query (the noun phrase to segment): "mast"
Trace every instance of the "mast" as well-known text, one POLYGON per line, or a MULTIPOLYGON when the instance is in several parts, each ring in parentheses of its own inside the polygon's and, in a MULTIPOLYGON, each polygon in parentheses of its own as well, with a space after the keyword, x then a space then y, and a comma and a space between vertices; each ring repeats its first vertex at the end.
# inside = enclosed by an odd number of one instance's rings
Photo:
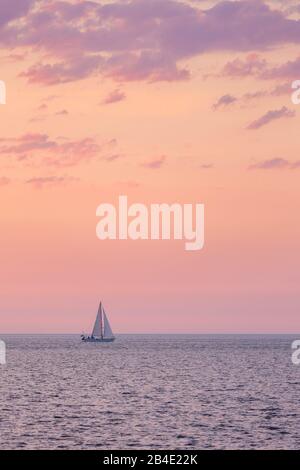
POLYGON ((103 337, 102 328, 102 307, 101 302, 100 302, 94 326, 92 333, 92 336, 95 337, 103 337))

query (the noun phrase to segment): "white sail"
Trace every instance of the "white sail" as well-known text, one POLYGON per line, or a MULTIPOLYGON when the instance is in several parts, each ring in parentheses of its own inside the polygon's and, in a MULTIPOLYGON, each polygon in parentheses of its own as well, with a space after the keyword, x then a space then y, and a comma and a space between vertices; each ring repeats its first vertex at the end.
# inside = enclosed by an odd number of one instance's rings
POLYGON ((94 326, 92 334, 93 337, 101 337, 103 336, 102 331, 102 307, 101 303, 100 303, 94 326))
POLYGON ((104 337, 107 338, 114 338, 114 336, 108 320, 106 315, 103 309, 104 326, 104 337))

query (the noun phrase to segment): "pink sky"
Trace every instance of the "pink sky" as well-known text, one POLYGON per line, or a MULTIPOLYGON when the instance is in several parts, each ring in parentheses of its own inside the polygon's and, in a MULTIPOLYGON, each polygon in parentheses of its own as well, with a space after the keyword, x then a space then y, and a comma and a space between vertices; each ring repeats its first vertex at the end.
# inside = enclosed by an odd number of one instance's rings
POLYGON ((0 10, 0 36, 1 76, 7 87, 7 105, 0 105, 0 206, 1 210, 0 277, 0 333, 60 332, 71 333, 90 330, 101 297, 116 333, 155 332, 209 333, 236 332, 300 332, 299 267, 300 263, 299 180, 300 173, 298 108, 291 101, 291 82, 300 78, 300 13, 298 1, 195 1, 155 0, 113 1, 2 0, 0 10), (96 238, 96 207, 103 202, 116 203, 120 194, 128 194, 129 203, 138 202, 148 205, 155 202, 204 203, 206 211, 205 248, 198 252, 186 252, 182 241, 101 241, 96 238))

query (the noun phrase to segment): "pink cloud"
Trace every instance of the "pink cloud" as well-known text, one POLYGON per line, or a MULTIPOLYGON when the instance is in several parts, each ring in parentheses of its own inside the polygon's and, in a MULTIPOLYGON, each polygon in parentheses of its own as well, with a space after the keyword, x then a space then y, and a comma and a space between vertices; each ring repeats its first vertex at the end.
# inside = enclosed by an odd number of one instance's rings
POLYGON ((227 107, 231 105, 237 101, 237 99, 235 96, 228 94, 221 96, 213 106, 214 111, 215 110, 218 110, 219 108, 223 108, 227 107))
POLYGON ((273 96, 290 95, 291 91, 291 83, 289 82, 284 82, 286 83, 281 83, 277 85, 270 91, 270 95, 273 96))
POLYGON ((214 165, 210 163, 205 163, 203 164, 202 164, 198 167, 201 169, 207 170, 210 169, 214 168, 214 165))
POLYGON ((67 176, 49 176, 45 177, 34 177, 27 180, 26 179, 26 184, 33 185, 36 189, 40 189, 46 186, 49 187, 61 185, 64 185, 71 182, 78 181, 78 179, 76 178, 71 177, 67 176))
POLYGON ((248 55, 245 59, 241 59, 237 58, 232 61, 227 62, 222 71, 221 75, 226 76, 239 78, 244 77, 251 75, 256 75, 266 69, 267 64, 266 60, 261 58, 258 54, 253 53, 248 55))
POLYGON ((270 79, 289 79, 293 80, 297 79, 300 75, 300 58, 299 56, 296 60, 290 61, 276 67, 270 68, 264 72, 261 76, 261 78, 270 79))
POLYGON ((233 78, 239 78, 251 76, 255 76, 260 79, 288 79, 293 80, 300 76, 300 57, 277 66, 272 66, 264 59, 257 54, 250 54, 244 59, 237 58, 232 61, 227 62, 221 71, 220 76, 227 76, 233 78))
MULTIPOLYGON (((188 69, 182 65, 183 61, 195 56, 216 51, 234 51, 249 52, 288 43, 300 44, 300 20, 287 18, 281 9, 271 8, 261 0, 221 1, 211 7, 201 8, 201 4, 194 5, 173 0, 132 0, 127 2, 119 1, 103 4, 84 0, 74 3, 69 1, 35 2, 16 0, 9 2, 5 0, 8 13, 1 18, 3 26, 0 30, 0 45, 23 48, 27 50, 38 49, 49 57, 49 63, 40 62, 21 74, 31 82, 48 85, 67 82, 98 74, 110 77, 118 81, 140 80, 159 81, 188 80, 190 76, 188 69), (22 22, 9 22, 23 14, 22 22), (36 5, 29 12, 30 5, 36 5)), ((262 71, 265 66, 264 61, 252 53, 243 64, 237 60, 226 67, 225 73, 241 75, 262 71)))
POLYGON ((261 169, 265 170, 278 169, 296 169, 300 168, 300 159, 299 161, 291 162, 289 160, 281 158, 274 158, 272 159, 266 160, 252 165, 248 168, 251 169, 261 169))
POLYGON ((50 149, 56 147, 56 142, 49 140, 49 137, 45 134, 26 134, 16 138, 0 138, 0 154, 18 154, 30 151, 50 149))
POLYGON ((296 115, 295 111, 290 110, 286 107, 285 106, 278 110, 273 110, 269 111, 258 119, 254 121, 248 125, 247 129, 251 130, 255 130, 260 128, 266 125, 275 120, 277 120, 283 118, 291 118, 295 116, 296 115))
POLYGON ((162 156, 160 157, 147 162, 143 163, 143 167, 151 169, 158 169, 162 167, 166 160, 166 156, 162 156))
POLYGON ((1 0, 0 26, 5 25, 11 21, 23 16, 26 15, 30 8, 35 2, 35 0, 1 0))
POLYGON ((156 52, 143 51, 145 52, 133 53, 129 53, 112 56, 106 63, 104 70, 104 75, 118 81, 141 81, 146 80, 152 82, 161 81, 165 81, 169 82, 186 80, 190 78, 190 72, 186 69, 179 69, 175 62, 160 52, 154 51, 156 52))
POLYGON ((63 62, 52 64, 38 64, 33 66, 26 71, 20 74, 21 77, 26 77, 30 83, 41 83, 45 85, 52 85, 60 83, 65 83, 85 78, 96 73, 98 71, 101 60, 99 57, 79 57, 70 59, 69 62, 63 62))
POLYGON ((234 103, 239 102, 246 103, 253 100, 256 100, 270 96, 274 96, 291 95, 291 85, 288 81, 287 83, 280 83, 274 87, 269 89, 259 90, 248 92, 238 97, 228 94, 224 95, 213 105, 213 109, 217 110, 216 109, 229 106, 234 103))
POLYGON ((62 109, 64 110, 58 111, 56 112, 55 115, 60 116, 65 116, 69 114, 67 110, 66 109, 62 109))
POLYGON ((48 106, 44 103, 42 104, 39 106, 38 106, 37 110, 40 111, 46 111, 48 108, 48 106))
POLYGON ((103 100, 102 104, 112 104, 124 100, 126 97, 125 93, 119 90, 120 89, 115 89, 103 100))
POLYGON ((118 154, 114 154, 112 155, 111 155, 103 157, 104 160, 108 162, 113 162, 120 159, 121 157, 122 159, 122 156, 118 154))
POLYGON ((0 139, 0 155, 8 155, 17 156, 20 161, 24 160, 28 162, 65 167, 68 166, 73 166, 81 162, 90 160, 96 156, 103 147, 91 138, 85 138, 80 140, 61 142, 58 140, 50 139, 48 135, 44 134, 26 134, 20 137, 9 139, 0 139))

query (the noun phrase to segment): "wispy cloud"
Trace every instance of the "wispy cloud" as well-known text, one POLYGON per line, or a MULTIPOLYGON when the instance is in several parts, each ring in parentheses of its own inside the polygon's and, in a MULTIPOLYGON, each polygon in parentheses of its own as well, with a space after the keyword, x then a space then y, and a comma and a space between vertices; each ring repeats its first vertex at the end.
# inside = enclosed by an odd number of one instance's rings
POLYGON ((106 105, 116 103, 122 101, 126 98, 126 94, 120 90, 118 89, 116 89, 114 90, 106 96, 102 102, 102 104, 106 105))
POLYGON ((300 75, 300 57, 292 61, 289 61, 285 63, 275 67, 271 67, 266 70, 265 70, 263 74, 261 74, 261 78, 270 79, 287 79, 294 80, 294 79, 299 77, 300 75))
POLYGON ((203 164, 199 165, 199 168, 202 169, 206 170, 214 168, 214 165, 210 163, 209 164, 207 163, 208 164, 203 164))
POLYGON ((235 96, 230 94, 223 95, 212 107, 214 111, 220 108, 225 108, 235 103, 238 103, 243 106, 253 101, 258 100, 269 97, 277 97, 291 94, 291 82, 283 82, 285 83, 280 83, 273 87, 269 89, 265 89, 250 91, 239 96, 235 96))
POLYGON ((231 105, 237 101, 237 98, 234 96, 229 94, 225 94, 218 99, 216 103, 214 103, 212 107, 214 111, 215 110, 218 110, 219 108, 223 108, 227 107, 231 105))
POLYGON ((247 129, 252 130, 256 130, 272 122, 272 121, 284 118, 292 118, 296 115, 295 111, 290 110, 286 107, 285 106, 278 110, 271 110, 269 111, 258 119, 254 121, 248 125, 247 129))
POLYGON ((25 181, 26 184, 31 185, 37 189, 40 189, 45 187, 49 187, 65 185, 72 182, 78 181, 78 178, 71 177, 67 176, 48 176, 44 177, 34 177, 29 179, 25 181))
POLYGON ((293 80, 300 76, 300 57, 275 66, 270 64, 258 54, 249 54, 245 59, 237 58, 231 61, 227 62, 218 76, 222 77, 225 76, 232 78, 243 78, 253 76, 262 80, 293 80))
POLYGON ((18 154, 23 153, 28 151, 39 150, 43 150, 53 148, 57 146, 57 143, 54 141, 49 139, 48 135, 44 134, 32 133, 28 133, 16 138, 0 138, 0 154, 18 154))
POLYGON ((65 167, 69 166, 73 166, 82 162, 88 161, 95 157, 106 144, 99 145, 93 138, 86 138, 77 140, 60 142, 61 139, 52 139, 46 134, 37 134, 26 134, 16 138, 4 138, 0 139, 0 155, 11 155, 16 157, 20 161, 24 161, 32 163, 65 167))
POLYGON ((37 64, 31 67, 26 71, 20 73, 20 77, 24 77, 27 78, 29 83, 41 83, 45 85, 52 85, 61 83, 65 83, 82 79, 94 74, 98 71, 102 60, 97 57, 73 57, 67 62, 61 62, 53 64, 37 64))
POLYGON ((143 167, 151 169, 157 169, 161 168, 164 164, 166 160, 166 156, 161 156, 161 157, 151 160, 142 164, 143 167))
POLYGON ((300 160, 292 162, 286 159, 282 158, 272 158, 274 159, 269 159, 250 165, 249 168, 250 170, 259 169, 263 170, 282 169, 299 169, 300 167, 300 160))
POLYGON ((277 96, 286 95, 290 95, 291 91, 291 83, 289 82, 283 82, 285 83, 280 83, 270 90, 270 96, 277 96))
POLYGON ((122 155, 118 154, 113 154, 111 155, 110 155, 102 157, 103 159, 104 160, 108 162, 113 162, 118 160, 122 158, 122 155))
POLYGON ((54 114, 57 116, 66 116, 70 113, 65 109, 58 111, 54 114))
POLYGON ((263 89, 254 91, 250 91, 239 96, 234 96, 230 94, 223 95, 216 103, 212 106, 215 111, 220 107, 220 108, 229 106, 234 103, 239 103, 243 105, 247 104, 247 103, 252 101, 257 100, 268 97, 277 97, 285 95, 291 95, 291 82, 283 82, 285 83, 280 83, 275 86, 268 89, 263 89))
POLYGON ((45 111, 49 108, 48 107, 45 103, 42 103, 42 104, 38 106, 37 110, 40 111, 45 111))
POLYGON ((266 70, 267 64, 266 60, 256 53, 252 53, 243 58, 244 59, 239 58, 235 58, 235 59, 226 63, 221 72, 220 76, 227 76, 233 78, 241 78, 246 77, 252 75, 257 75, 266 70))

